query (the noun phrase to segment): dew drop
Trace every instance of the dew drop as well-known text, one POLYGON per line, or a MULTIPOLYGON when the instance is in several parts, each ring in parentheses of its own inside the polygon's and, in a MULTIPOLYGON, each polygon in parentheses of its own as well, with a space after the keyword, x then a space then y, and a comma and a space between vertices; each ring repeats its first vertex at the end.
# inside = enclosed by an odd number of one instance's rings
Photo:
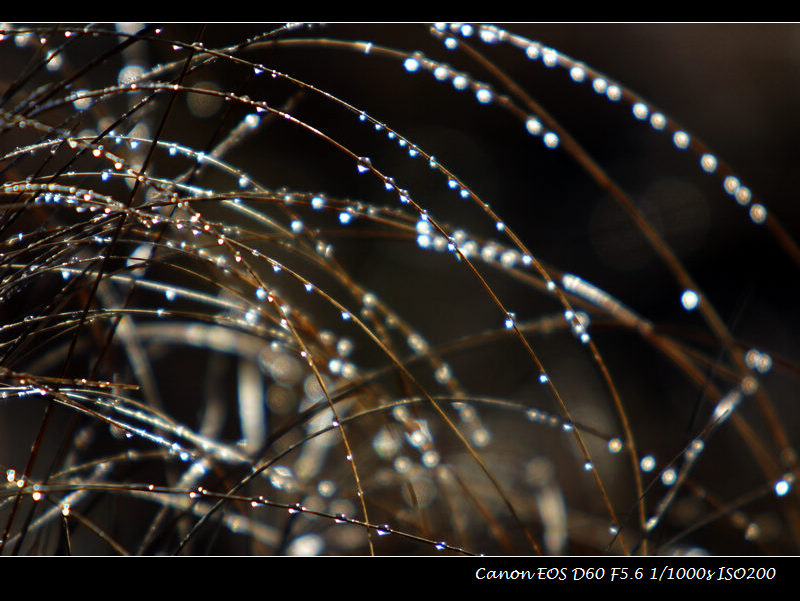
POLYGON ((342 377, 346 380, 351 380, 355 378, 358 373, 358 370, 354 364, 350 363, 345 363, 342 367, 342 377))
POLYGON ((518 253, 513 250, 507 250, 501 254, 500 258, 500 262, 502 266, 509 269, 515 266, 518 258, 518 253))
POLYGON ((657 130, 663 130, 666 126, 666 122, 667 124, 666 118, 663 114, 659 113, 653 113, 650 119, 650 122, 652 127, 657 130))
POLYGON ((688 289, 683 292, 681 299, 681 303, 685 310, 690 311, 694 310, 698 306, 699 302, 699 297, 697 293, 692 290, 688 289))
POLYGON ((586 73, 584 69, 579 66, 573 66, 569 72, 571 78, 574 82, 579 83, 584 82, 586 73))
POLYGON ((317 489, 320 495, 327 498, 331 497, 336 491, 336 487, 335 483, 330 480, 323 480, 318 483, 317 489))
POLYGON ((285 466, 274 466, 269 473, 269 480, 272 486, 279 490, 284 490, 290 492, 296 489, 296 480, 294 474, 291 469, 285 466))
POLYGON ((417 448, 422 447, 425 443, 429 441, 429 434, 422 428, 426 427, 426 423, 423 426, 406 435, 407 438, 411 445, 417 448))
POLYGON ((472 434, 472 438, 473 444, 477 447, 481 448, 486 447, 489 443, 491 439, 491 435, 489 431, 485 428, 481 427, 476 429, 472 434))
POLYGON ((434 375, 437 382, 443 385, 447 384, 451 381, 452 377, 452 372, 450 366, 447 364, 442 364, 435 370, 434 375))
POLYGON ((682 131, 677 131, 673 136, 673 143, 677 148, 682 150, 688 148, 690 139, 687 133, 682 131))
POLYGON ((405 70, 411 73, 416 72, 420 66, 420 62, 416 58, 410 57, 405 59, 404 66, 405 70))
POLYGON ((371 160, 367 157, 358 157, 357 168, 358 173, 362 174, 371 169, 371 160))
POLYGON ((538 59, 540 55, 540 51, 537 45, 531 44, 526 47, 525 52, 526 55, 529 59, 534 60, 538 59))
POLYGON ((595 92, 599 94, 605 94, 607 87, 607 81, 602 78, 597 78, 592 82, 592 86, 595 92))
POLYGON ((435 78, 439 81, 443 81, 448 78, 449 74, 449 70, 443 66, 439 66, 434 69, 433 74, 435 78))
POLYGON ((343 361, 339 358, 332 358, 328 363, 328 369, 331 374, 338 375, 341 371, 343 361))
POLYGON ((534 117, 527 118, 525 125, 526 129, 531 135, 538 136, 542 131, 542 125, 538 119, 534 117))
POLYGON ((424 466, 428 468, 433 468, 439 465, 440 461, 440 456, 438 452, 434 450, 426 450, 422 455, 421 461, 424 466))
POLYGON ((77 98, 73 101, 73 105, 76 110, 82 111, 87 109, 93 104, 93 98, 84 96, 90 92, 87 90, 78 90, 72 95, 77 98))
POLYGON ((747 376, 741 380, 740 387, 743 393, 747 395, 752 395, 757 391, 758 387, 758 381, 754 378, 750 376, 747 376))
POLYGON ((746 364, 751 370, 755 370, 761 373, 765 373, 769 372, 772 366, 772 360, 770 355, 766 353, 762 353, 753 347, 745 355, 745 360, 746 364))
POLYGON ((702 155, 700 162, 701 167, 704 171, 708 173, 712 173, 716 170, 717 166, 717 161, 716 157, 712 155, 707 153, 707 154, 702 155))
POLYGON ((740 185, 738 178, 731 176, 726 176, 723 182, 723 187, 726 192, 731 195, 734 195, 738 189, 740 185))
POLYGON ((552 132, 548 132, 543 139, 545 145, 549 148, 556 148, 559 143, 559 139, 558 135, 552 132))
POLYGON ((737 203, 742 206, 746 206, 750 203, 752 196, 751 191, 745 186, 738 186, 735 192, 735 198, 737 203))
POLYGON ((557 66, 558 62, 558 55, 556 51, 550 48, 545 48, 542 52, 542 60, 545 65, 546 66, 551 68, 557 66))
POLYGON ((428 349, 428 345, 427 341, 418 334, 413 333, 408 336, 407 341, 408 345, 415 353, 420 354, 425 353, 428 349))
POLYGON ((376 306, 378 301, 376 295, 368 292, 364 294, 362 298, 362 302, 365 307, 372 307, 376 306))
POLYGON ((612 85, 607 88, 606 93, 606 97, 610 100, 615 102, 620 100, 622 94, 620 87, 616 85, 612 85))
POLYGON ((387 535, 391 533, 391 528, 388 524, 384 524, 384 525, 376 529, 376 532, 378 536, 383 536, 387 535))
POLYGON ((753 541, 758 539, 761 533, 761 528, 754 522, 750 522, 746 528, 744 534, 744 538, 749 541, 753 541))
POLYGON ((656 463, 655 458, 651 455, 647 455, 641 459, 640 464, 641 469, 645 472, 651 472, 655 467, 656 463))
POLYGON ((395 459, 394 463, 394 467, 395 471, 401 474, 407 473, 412 467, 412 463, 409 458, 404 456, 400 456, 395 459))
POLYGON ((427 220, 427 218, 424 214, 422 218, 416 224, 415 228, 418 234, 423 235, 429 235, 433 233, 433 229, 431 225, 427 220))
POLYGON ((480 88, 476 93, 476 97, 479 102, 483 104, 489 104, 492 100, 492 95, 491 91, 485 88, 480 88))
POLYGON ((751 219, 754 223, 759 225, 764 223, 766 219, 767 215, 766 209, 763 205, 759 204, 753 204, 750 208, 749 214, 751 219))

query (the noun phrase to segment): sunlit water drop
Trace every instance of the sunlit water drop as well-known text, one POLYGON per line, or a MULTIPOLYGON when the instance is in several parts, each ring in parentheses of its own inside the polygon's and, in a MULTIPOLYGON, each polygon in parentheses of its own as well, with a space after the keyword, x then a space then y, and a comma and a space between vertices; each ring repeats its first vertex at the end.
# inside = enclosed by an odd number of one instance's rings
POLYGON ((690 311, 694 310, 698 306, 699 302, 699 296, 695 291, 687 289, 682 294, 681 299, 681 303, 685 310, 690 311))

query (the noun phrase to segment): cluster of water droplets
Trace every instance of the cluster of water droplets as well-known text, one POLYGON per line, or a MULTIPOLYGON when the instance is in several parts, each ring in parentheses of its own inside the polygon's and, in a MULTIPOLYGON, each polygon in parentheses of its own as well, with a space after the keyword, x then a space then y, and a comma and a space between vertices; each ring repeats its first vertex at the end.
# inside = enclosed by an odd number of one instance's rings
MULTIPOLYGON (((448 202, 470 201, 482 209, 501 242, 482 238, 437 219, 424 194, 412 194, 384 163, 339 144, 337 151, 353 160, 356 175, 378 178, 395 205, 387 207, 325 193, 265 187, 255 171, 227 162, 226 156, 236 147, 261 135, 270 118, 278 118, 323 140, 326 136, 290 109, 276 109, 263 98, 225 91, 211 77, 191 85, 160 78, 181 63, 151 68, 129 57, 116 74, 115 85, 64 90, 47 107, 69 106, 88 122, 113 98, 124 99, 130 109, 149 95, 184 97, 193 120, 210 119, 223 105, 240 111, 219 142, 202 149, 164 138, 153 140, 158 121, 129 119, 97 141, 94 137, 110 123, 99 118, 81 133, 45 124, 44 116, 0 114, 1 120, 20 134, 37 130, 46 139, 7 153, 4 158, 43 157, 60 147, 97 161, 89 172, 69 170, 48 182, 44 178, 4 182, 0 194, 24 207, 27 202, 54 215, 65 208, 87 226, 86 238, 62 238, 81 248, 71 255, 41 255, 18 280, 50 272, 66 290, 100 274, 101 261, 116 239, 112 218, 136 225, 123 233, 122 270, 105 275, 99 293, 108 307, 121 307, 89 318, 120 319, 118 334, 144 387, 149 381, 141 350, 157 354, 174 341, 228 357, 235 366, 240 439, 224 443, 213 419, 194 429, 164 417, 169 413, 120 394, 91 394, 36 382, 4 387, 2 398, 34 401, 45 395, 103 415, 113 440, 156 448, 179 473, 180 501, 164 486, 151 484, 136 493, 158 495, 159 503, 199 517, 210 511, 215 495, 205 487, 215 468, 243 470, 266 494, 249 497, 251 508, 299 523, 282 545, 290 556, 365 549, 366 532, 389 540, 435 503, 452 503, 459 520, 472 512, 456 484, 459 468, 493 452, 503 433, 492 430, 480 405, 492 405, 487 398, 472 398, 460 383, 461 363, 441 354, 432 335, 430 340, 384 301, 380 288, 362 287, 339 269, 337 253, 319 225, 327 220, 356 234, 373 221, 388 225, 420 249, 446 253, 512 277, 527 276, 528 283, 562 306, 553 318, 527 319, 526 306, 506 307, 497 301, 496 330, 523 339, 529 331, 568 330, 582 345, 594 346, 589 330, 603 319, 568 304, 573 296, 623 324, 649 335, 653 326, 602 289, 570 273, 554 279, 516 237, 507 223, 436 157, 373 116, 328 94, 327 98, 419 166, 436 176, 448 202), (371 522, 365 513, 385 486, 393 491, 403 519, 371 522), (107 299, 134 291, 154 293, 154 304, 130 308, 107 299), (185 286, 151 274, 151 266, 165 268, 175 259, 174 273, 196 279, 185 286), (280 457, 261 456, 269 434, 283 427, 293 434, 272 449, 280 457), (450 415, 467 444, 452 450, 453 430, 443 417, 450 415), (111 187, 145 190, 133 203, 111 187), (159 168, 142 168, 151 145, 159 168), (382 417, 378 426, 360 414, 371 410, 382 417), (333 526, 354 536, 327 534, 333 526), (402 386, 384 376, 389 367, 402 386), (313 265, 328 271, 323 279, 313 265), (327 287, 331 278, 342 288, 327 287)), ((587 84, 610 103, 630 103, 633 118, 669 135, 676 150, 696 153, 702 173, 723 175, 723 187, 758 225, 768 220, 766 211, 712 153, 670 119, 614 81, 556 51, 493 26, 436 23, 431 30, 449 52, 457 53, 466 39, 489 45, 508 42, 548 68, 565 68, 574 84, 587 84)), ((525 484, 533 488, 548 552, 565 549, 567 500, 552 466, 536 458, 526 462, 525 484)), ((397 52, 409 82, 425 73, 488 108, 509 108, 512 101, 488 84, 420 52, 397 52)), ((598 435, 609 455, 627 457, 628 438, 593 431, 561 412, 517 405, 531 423, 570 434, 562 449, 578 450, 574 440, 585 434, 598 435)), ((288 81, 307 91, 323 93, 263 64, 222 52, 208 53, 202 43, 170 43, 177 58, 196 53, 200 59, 246 69, 256 78, 288 81)), ((697 438, 660 472, 654 453, 641 457, 635 469, 676 491, 704 448, 705 438, 697 438)), ((220 521, 230 532, 246 532, 271 547, 279 547, 281 520, 248 515, 237 508, 220 521)), ((18 47, 43 46, 46 71, 58 72, 63 62, 43 33, 4 34, 18 47)), ((562 138, 537 115, 524 116, 524 129, 550 149, 562 147, 562 138)), ((756 383, 754 379, 714 409, 714 425, 722 424, 756 383)), ((9 466, 7 483, 39 501, 47 491, 9 466)), ((752 347, 743 353, 746 366, 759 375, 771 371, 772 355, 752 347)), ((3 253, 24 253, 40 232, 17 232, 6 240, 3 253)), ((90 497, 88 489, 59 496, 57 507, 63 517, 90 497)), ((559 394, 545 365, 532 356, 533 379, 553 396, 559 394)), ((583 469, 599 479, 606 459, 579 454, 583 469)), ((775 496, 787 496, 795 479, 789 471, 771 484, 775 496)), ((688 312, 702 305, 700 293, 686 288, 679 301, 688 312)), ((654 530, 669 508, 657 504, 644 529, 654 530)), ((454 549, 434 532, 425 544, 436 550, 454 549)), ((132 453, 105 465, 108 469, 141 460, 132 453)), ((365 54, 377 51, 371 41, 351 44, 365 54)), ((13 327, 38 322, 45 316, 29 315, 13 327)), ((752 521, 745 523, 748 540, 757 538, 752 521)), ((65 40, 88 33, 67 28, 65 40)), ((207 413, 214 412, 213 393, 208 393, 207 413)), ((621 534, 616 521, 608 533, 621 534)))

